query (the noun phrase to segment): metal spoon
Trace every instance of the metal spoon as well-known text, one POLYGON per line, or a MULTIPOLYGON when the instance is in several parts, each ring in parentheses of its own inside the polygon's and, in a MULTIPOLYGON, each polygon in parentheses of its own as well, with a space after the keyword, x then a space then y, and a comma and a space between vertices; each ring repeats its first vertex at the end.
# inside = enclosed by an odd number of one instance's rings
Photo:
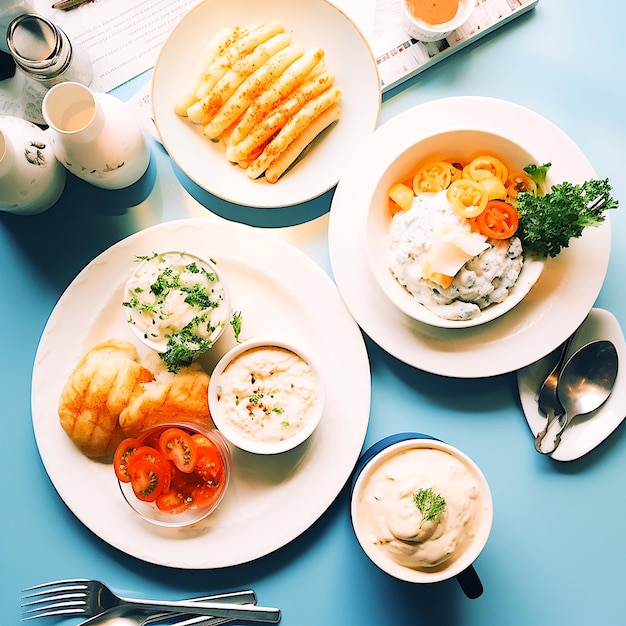
POLYGON ((592 412, 600 407, 609 397, 615 384, 618 368, 618 356, 616 348, 612 342, 605 340, 597 340, 589 343, 577 350, 567 361, 560 376, 557 391, 559 399, 565 411, 564 415, 553 423, 558 426, 550 430, 548 440, 552 439, 552 445, 547 447, 543 446, 537 450, 545 455, 554 452, 560 443, 562 434, 575 417, 592 412))

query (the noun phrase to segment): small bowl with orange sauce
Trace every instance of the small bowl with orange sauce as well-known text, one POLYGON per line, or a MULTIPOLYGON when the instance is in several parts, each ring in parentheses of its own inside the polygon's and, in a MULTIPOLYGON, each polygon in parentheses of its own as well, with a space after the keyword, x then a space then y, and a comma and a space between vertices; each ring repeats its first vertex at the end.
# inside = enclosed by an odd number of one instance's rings
POLYGON ((401 8, 404 27, 410 36, 420 41, 427 42, 437 41, 446 38, 455 30, 461 27, 469 18, 475 6, 475 0, 402 0, 401 8))

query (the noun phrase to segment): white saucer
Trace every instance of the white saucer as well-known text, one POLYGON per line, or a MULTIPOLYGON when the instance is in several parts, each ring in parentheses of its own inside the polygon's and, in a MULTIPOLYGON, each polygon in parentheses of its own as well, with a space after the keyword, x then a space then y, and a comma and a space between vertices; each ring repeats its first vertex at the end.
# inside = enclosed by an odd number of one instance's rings
MULTIPOLYGON (((621 327, 616 318, 606 310, 594 308, 581 326, 570 346, 569 354, 590 341, 598 339, 607 339, 613 342, 618 352, 619 364, 618 374, 613 392, 605 404, 597 410, 584 416, 577 417, 564 432, 559 446, 550 456, 557 461, 569 461, 577 459, 594 449, 616 429, 624 419, 626 412, 626 345, 621 327)), ((517 372, 517 379, 520 398, 525 417, 534 437, 544 427, 546 418, 539 410, 537 404, 537 396, 542 383, 554 365, 557 357, 554 352, 517 372)))

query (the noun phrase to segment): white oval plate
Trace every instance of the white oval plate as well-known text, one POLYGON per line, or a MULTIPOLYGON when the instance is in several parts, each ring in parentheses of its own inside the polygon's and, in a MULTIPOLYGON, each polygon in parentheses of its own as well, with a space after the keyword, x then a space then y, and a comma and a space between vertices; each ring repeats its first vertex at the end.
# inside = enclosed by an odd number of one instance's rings
MULTIPOLYGON (((211 569, 248 562, 280 548, 309 528, 334 500, 349 477, 361 451, 368 425, 370 404, 370 368, 363 338, 330 278, 312 260, 285 241, 238 224, 201 219, 189 219, 164 223, 133 234, 99 255, 75 278, 57 303, 44 330, 35 359, 32 386, 32 411, 34 432, 42 461, 59 495, 82 523, 106 542, 128 554, 155 564, 188 569, 211 569), (260 334, 278 337, 300 346, 321 364, 327 383, 326 408, 315 433, 300 447, 275 457, 262 457, 233 449, 233 475, 221 506, 204 521, 186 529, 161 529, 144 521, 130 509, 120 492, 112 465, 90 460, 77 450, 60 426, 57 408, 62 387, 83 354, 97 343, 113 336, 133 340, 122 305, 124 285, 136 255, 169 249, 185 250, 210 257, 219 267, 230 290, 233 310, 243 312, 241 341, 260 334)), ((202 360, 210 373, 218 359, 235 343, 230 327, 202 360)), ((135 342, 141 354, 148 349, 135 342)))
POLYGON ((501 134, 520 144, 541 163, 552 162, 551 177, 555 183, 566 180, 577 184, 596 176, 592 166, 578 147, 563 131, 538 114, 516 104, 498 99, 468 96, 443 99, 422 104, 395 117, 375 131, 350 161, 334 194, 329 221, 329 250, 334 277, 346 304, 361 327, 381 348, 407 364, 435 374, 461 378, 475 378, 503 374, 526 366, 549 353, 580 325, 593 305, 602 286, 609 260, 611 235, 609 217, 599 228, 587 228, 583 235, 546 264, 541 276, 528 295, 507 314, 486 324, 464 329, 437 328, 414 320, 398 309, 385 295, 372 274, 365 249, 368 207, 381 171, 392 158, 422 138, 463 127, 501 134))
MULTIPOLYGON (((621 424, 626 414, 626 345, 620 324, 614 316, 606 310, 593 308, 582 325, 573 340, 568 352, 569 355, 586 343, 595 340, 604 339, 612 341, 618 351, 618 374, 612 394, 602 407, 591 413, 575 418, 569 427, 564 431, 560 445, 550 456, 557 461, 569 461, 577 459, 589 452, 601 443, 621 424)), ((541 385, 556 362, 556 355, 552 353, 517 372, 517 378, 519 395, 526 420, 534 437, 544 428, 546 419, 538 409, 537 398, 541 385)))
POLYGON ((319 196, 336 185, 348 159, 375 129, 380 111, 381 99, 380 82, 376 64, 367 42, 355 24, 341 11, 324 0, 265 0, 261 2, 253 0, 206 0, 191 10, 177 25, 165 43, 157 61, 153 74, 152 97, 154 119, 163 144, 170 155, 184 173, 203 189, 233 203, 253 207, 266 208, 296 205, 319 196), (243 169, 233 165, 224 156, 222 148, 205 138, 200 127, 177 115, 173 109, 174 98, 185 89, 191 68, 213 34, 223 27, 273 20, 280 19, 292 40, 307 49, 316 46, 324 48, 327 65, 336 75, 335 84, 342 89, 342 116, 336 126, 290 171, 274 184, 267 183, 265 179, 250 180, 243 169))

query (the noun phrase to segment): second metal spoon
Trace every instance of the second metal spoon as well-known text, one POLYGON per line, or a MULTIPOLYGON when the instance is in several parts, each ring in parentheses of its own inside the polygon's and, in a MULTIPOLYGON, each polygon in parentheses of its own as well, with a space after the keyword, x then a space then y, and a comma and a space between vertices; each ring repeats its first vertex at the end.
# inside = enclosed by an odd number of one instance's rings
POLYGON ((544 454, 551 454, 560 444, 562 434, 576 416, 586 414, 598 409, 609 397, 615 384, 618 368, 618 353, 612 342, 605 340, 597 340, 584 345, 569 358, 562 371, 557 388, 558 397, 565 411, 564 415, 558 420, 558 428, 554 434, 551 445, 542 446, 540 451, 544 454))

